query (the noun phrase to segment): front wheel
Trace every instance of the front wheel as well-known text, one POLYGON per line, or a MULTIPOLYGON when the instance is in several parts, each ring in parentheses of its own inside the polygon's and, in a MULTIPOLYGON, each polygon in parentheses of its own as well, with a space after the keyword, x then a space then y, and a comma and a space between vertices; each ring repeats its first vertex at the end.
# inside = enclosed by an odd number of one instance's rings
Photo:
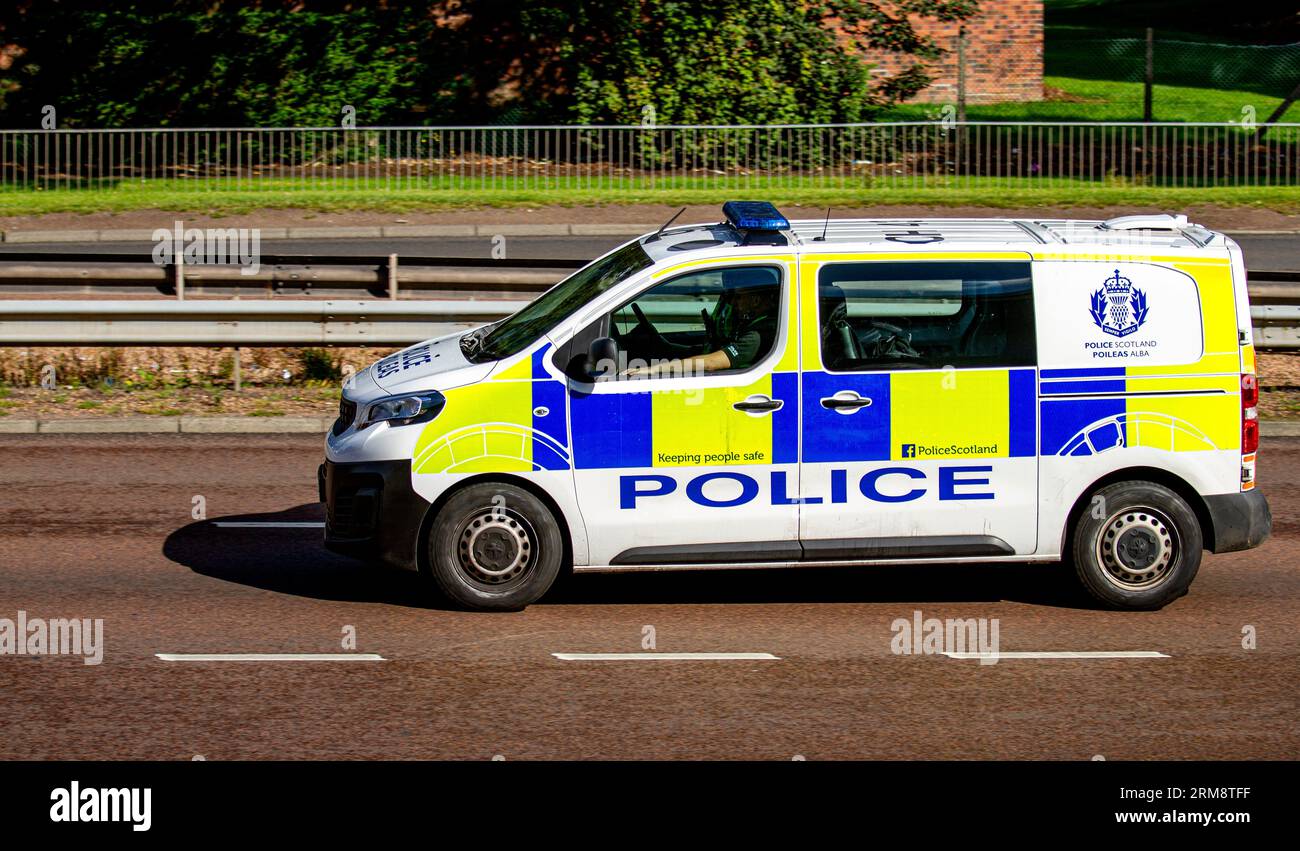
POLYGON ((428 563, 432 581, 451 601, 471 609, 497 611, 519 611, 543 596, 558 576, 563 562, 563 539, 557 523, 549 509, 536 496, 517 486, 497 483, 480 483, 464 488, 449 499, 436 516, 428 541, 428 563))
POLYGON ((1079 582, 1092 597, 1111 608, 1148 610, 1159 609, 1186 593, 1200 565, 1203 545, 1202 530, 1195 514, 1185 500, 1167 487, 1145 480, 1112 484, 1095 491, 1075 526, 1070 556, 1079 582))

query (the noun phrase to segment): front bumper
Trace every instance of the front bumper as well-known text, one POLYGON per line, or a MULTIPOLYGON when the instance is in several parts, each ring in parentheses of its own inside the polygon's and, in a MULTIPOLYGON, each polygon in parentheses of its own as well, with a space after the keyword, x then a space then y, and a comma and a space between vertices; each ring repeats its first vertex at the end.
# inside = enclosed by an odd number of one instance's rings
POLYGON ((1258 489, 1241 493, 1206 496, 1205 501, 1210 517, 1213 533, 1211 552, 1220 553, 1249 549, 1260 545, 1271 533, 1272 522, 1270 509, 1264 496, 1258 489))
POLYGON ((348 463, 333 462, 327 459, 318 469, 318 487, 321 500, 326 506, 325 546, 334 552, 369 561, 378 561, 409 570, 418 570, 418 550, 421 526, 431 504, 412 491, 411 482, 411 464, 410 460, 348 463))

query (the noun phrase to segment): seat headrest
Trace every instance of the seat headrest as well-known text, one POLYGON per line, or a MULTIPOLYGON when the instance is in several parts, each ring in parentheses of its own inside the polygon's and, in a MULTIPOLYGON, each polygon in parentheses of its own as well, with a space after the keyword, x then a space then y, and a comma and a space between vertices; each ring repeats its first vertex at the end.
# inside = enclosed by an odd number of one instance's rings
POLYGON ((819 289, 819 297, 824 316, 828 315, 837 307, 847 304, 847 298, 842 288, 837 285, 830 284, 828 285, 822 285, 819 289))

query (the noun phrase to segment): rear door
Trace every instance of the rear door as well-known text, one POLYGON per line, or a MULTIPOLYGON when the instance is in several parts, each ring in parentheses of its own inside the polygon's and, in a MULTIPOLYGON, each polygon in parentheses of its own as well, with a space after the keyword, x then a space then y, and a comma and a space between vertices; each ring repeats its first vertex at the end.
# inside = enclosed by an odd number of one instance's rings
POLYGON ((1034 317, 1029 256, 1017 253, 961 255, 873 254, 854 256, 804 255, 800 272, 803 293, 802 456, 803 506, 800 532, 806 558, 813 560, 926 557, 955 558, 1034 553, 1037 536, 1037 433, 1034 317))

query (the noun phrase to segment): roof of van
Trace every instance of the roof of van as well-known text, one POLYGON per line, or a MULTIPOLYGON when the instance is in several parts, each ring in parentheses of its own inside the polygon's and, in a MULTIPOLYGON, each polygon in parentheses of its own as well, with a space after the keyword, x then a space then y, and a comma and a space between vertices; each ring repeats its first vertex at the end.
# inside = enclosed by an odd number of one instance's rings
MULTIPOLYGON (((1223 246, 1222 235, 1187 221, 1186 216, 1144 215, 1105 220, 962 218, 833 219, 790 220, 788 230, 783 230, 791 244, 810 246, 888 245, 903 248, 941 245, 947 243, 1027 246, 1070 245, 1191 249, 1223 246)), ((657 241, 643 241, 643 245, 656 260, 694 250, 746 244, 744 234, 726 223, 706 225, 680 226, 664 231, 657 241)))

